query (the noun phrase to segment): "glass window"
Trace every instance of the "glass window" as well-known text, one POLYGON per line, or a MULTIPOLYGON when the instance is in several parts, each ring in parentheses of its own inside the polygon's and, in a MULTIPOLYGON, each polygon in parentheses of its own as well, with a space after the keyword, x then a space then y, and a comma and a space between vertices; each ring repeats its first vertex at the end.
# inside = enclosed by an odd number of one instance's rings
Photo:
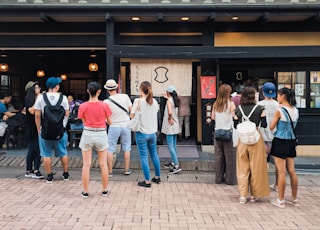
POLYGON ((320 108, 320 71, 311 71, 310 74, 310 108, 320 108))
MULTIPOLYGON (((296 71, 298 72, 277 72, 278 85, 278 89, 285 87, 296 90, 295 91, 295 92, 297 104, 296 103, 297 108, 306 108, 306 72, 300 71, 296 71)), ((320 81, 319 83, 319 88, 320 86, 320 81)), ((319 77, 320 79, 320 74, 319 77)))

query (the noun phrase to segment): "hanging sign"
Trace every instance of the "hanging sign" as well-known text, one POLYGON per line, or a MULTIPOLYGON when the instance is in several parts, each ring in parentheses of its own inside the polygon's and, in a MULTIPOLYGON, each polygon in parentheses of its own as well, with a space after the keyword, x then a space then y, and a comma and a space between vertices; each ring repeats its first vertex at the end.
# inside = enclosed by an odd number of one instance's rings
POLYGON ((200 76, 201 94, 201 98, 203 99, 207 99, 216 98, 216 76, 200 76))

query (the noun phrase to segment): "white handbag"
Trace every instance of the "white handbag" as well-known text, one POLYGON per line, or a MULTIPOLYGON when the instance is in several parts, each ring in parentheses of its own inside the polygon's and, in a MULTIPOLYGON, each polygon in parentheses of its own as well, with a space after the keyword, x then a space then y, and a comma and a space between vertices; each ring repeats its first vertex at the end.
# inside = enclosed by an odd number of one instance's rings
POLYGON ((141 118, 142 114, 140 110, 140 98, 138 101, 138 105, 137 110, 134 117, 130 120, 128 124, 128 128, 131 129, 132 132, 136 132, 140 130, 140 126, 141 118))

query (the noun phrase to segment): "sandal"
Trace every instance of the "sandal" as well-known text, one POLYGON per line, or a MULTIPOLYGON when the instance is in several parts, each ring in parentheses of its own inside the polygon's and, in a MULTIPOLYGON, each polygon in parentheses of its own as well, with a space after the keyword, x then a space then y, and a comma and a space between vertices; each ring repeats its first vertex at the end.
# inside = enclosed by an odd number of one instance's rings
POLYGON ((279 200, 278 198, 276 199, 270 200, 270 202, 271 204, 280 208, 285 208, 285 200, 279 200))
POLYGON ((250 198, 250 202, 254 202, 252 203, 257 202, 260 200, 260 199, 256 197, 252 196, 250 198))
POLYGON ((239 199, 239 203, 242 204, 246 204, 247 200, 247 198, 245 197, 240 197, 239 199))
POLYGON ((300 206, 299 200, 297 199, 292 200, 294 199, 286 199, 285 202, 293 206, 298 207, 300 206))

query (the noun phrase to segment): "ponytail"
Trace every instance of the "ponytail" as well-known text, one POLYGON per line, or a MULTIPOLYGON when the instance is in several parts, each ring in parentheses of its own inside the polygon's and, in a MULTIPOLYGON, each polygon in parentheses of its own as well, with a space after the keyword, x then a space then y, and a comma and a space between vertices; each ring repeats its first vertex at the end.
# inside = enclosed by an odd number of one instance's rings
POLYGON ((140 84, 140 88, 146 96, 146 102, 150 105, 154 104, 153 103, 153 94, 150 82, 146 81, 144 81, 140 84))
POLYGON ((295 106, 296 104, 295 94, 294 90, 290 89, 286 87, 279 89, 278 92, 280 95, 285 95, 286 99, 291 106, 295 106))
POLYGON ((179 107, 180 103, 180 101, 176 92, 177 91, 173 91, 173 92, 169 94, 172 96, 174 103, 175 107, 179 107))

